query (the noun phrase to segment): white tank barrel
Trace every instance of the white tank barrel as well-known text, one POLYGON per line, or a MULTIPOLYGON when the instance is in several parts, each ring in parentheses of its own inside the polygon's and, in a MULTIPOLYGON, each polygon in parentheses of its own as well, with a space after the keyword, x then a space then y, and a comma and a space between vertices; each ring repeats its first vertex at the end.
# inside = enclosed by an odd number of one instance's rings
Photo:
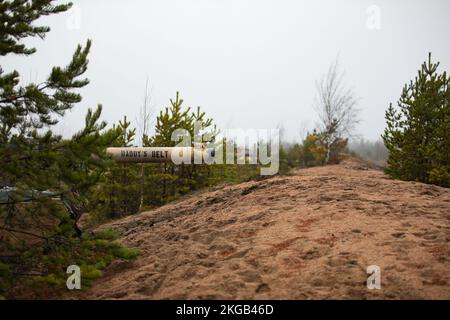
POLYGON ((155 163, 168 162, 172 162, 178 164, 182 162, 188 164, 193 164, 193 163, 209 161, 215 156, 215 151, 212 149, 208 149, 188 147, 113 147, 107 148, 106 152, 117 162, 124 163, 140 163, 151 162, 155 163))

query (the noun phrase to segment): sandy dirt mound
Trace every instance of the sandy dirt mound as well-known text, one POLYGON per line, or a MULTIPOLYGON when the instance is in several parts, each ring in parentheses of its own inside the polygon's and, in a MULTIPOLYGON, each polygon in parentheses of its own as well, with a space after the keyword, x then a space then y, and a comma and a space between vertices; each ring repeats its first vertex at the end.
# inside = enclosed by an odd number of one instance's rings
POLYGON ((80 298, 97 299, 206 299, 404 299, 413 298, 450 299, 450 190, 425 184, 390 180, 383 173, 356 162, 348 162, 340 165, 298 170, 288 177, 276 177, 262 181, 245 183, 197 194, 176 203, 118 221, 109 225, 122 231, 121 241, 128 246, 141 249, 142 256, 133 263, 118 262, 113 264, 88 292, 84 293, 80 298), (381 290, 367 290, 366 285, 366 267, 377 264, 381 269, 381 290))

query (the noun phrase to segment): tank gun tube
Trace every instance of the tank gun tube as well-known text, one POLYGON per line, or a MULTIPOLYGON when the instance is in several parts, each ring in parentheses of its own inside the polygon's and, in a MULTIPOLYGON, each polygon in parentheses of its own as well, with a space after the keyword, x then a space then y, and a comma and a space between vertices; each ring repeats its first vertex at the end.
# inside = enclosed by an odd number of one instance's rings
POLYGON ((121 163, 144 163, 148 162, 153 163, 158 163, 171 162, 177 164, 185 163, 186 164, 192 164, 196 158, 206 162, 215 157, 215 149, 205 149, 189 147, 111 147, 106 150, 107 154, 111 156, 114 161, 121 163))

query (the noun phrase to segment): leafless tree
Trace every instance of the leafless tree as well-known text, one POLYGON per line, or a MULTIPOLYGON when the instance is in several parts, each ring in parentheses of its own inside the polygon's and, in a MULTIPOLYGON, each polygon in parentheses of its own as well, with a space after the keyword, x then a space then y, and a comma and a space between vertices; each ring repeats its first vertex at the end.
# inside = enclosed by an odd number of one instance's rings
POLYGON ((136 121, 138 129, 138 134, 140 141, 140 145, 143 146, 144 142, 144 137, 148 136, 151 123, 151 119, 153 112, 151 105, 151 95, 149 91, 149 79, 147 78, 146 82, 144 100, 143 104, 140 109, 136 121))
POLYGON ((360 110, 357 108, 358 100, 352 88, 345 85, 344 79, 345 73, 339 70, 339 59, 337 58, 329 67, 328 71, 316 85, 317 89, 316 104, 315 106, 317 110, 319 118, 319 131, 322 135, 327 151, 325 162, 328 163, 330 156, 330 150, 333 143, 339 139, 347 138, 352 136, 357 124, 360 122, 359 115, 360 110))
MULTIPOLYGON (((149 79, 147 78, 146 82, 144 100, 143 104, 139 111, 138 117, 136 120, 140 142, 140 146, 144 146, 145 141, 149 135, 149 131, 151 123, 151 119, 153 112, 151 105, 151 96, 149 92, 149 79)), ((140 198, 139 211, 142 209, 144 201, 145 178, 144 165, 142 162, 141 166, 141 170, 140 174, 141 182, 140 198)))

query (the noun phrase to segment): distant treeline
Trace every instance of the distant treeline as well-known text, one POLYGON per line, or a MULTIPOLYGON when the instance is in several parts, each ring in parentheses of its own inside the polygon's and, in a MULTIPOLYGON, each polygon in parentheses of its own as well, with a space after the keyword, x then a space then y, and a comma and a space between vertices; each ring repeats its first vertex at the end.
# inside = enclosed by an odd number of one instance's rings
POLYGON ((359 140, 351 140, 348 147, 349 151, 354 154, 366 160, 370 160, 378 162, 386 162, 389 156, 389 153, 382 140, 372 141, 361 139, 359 140))

